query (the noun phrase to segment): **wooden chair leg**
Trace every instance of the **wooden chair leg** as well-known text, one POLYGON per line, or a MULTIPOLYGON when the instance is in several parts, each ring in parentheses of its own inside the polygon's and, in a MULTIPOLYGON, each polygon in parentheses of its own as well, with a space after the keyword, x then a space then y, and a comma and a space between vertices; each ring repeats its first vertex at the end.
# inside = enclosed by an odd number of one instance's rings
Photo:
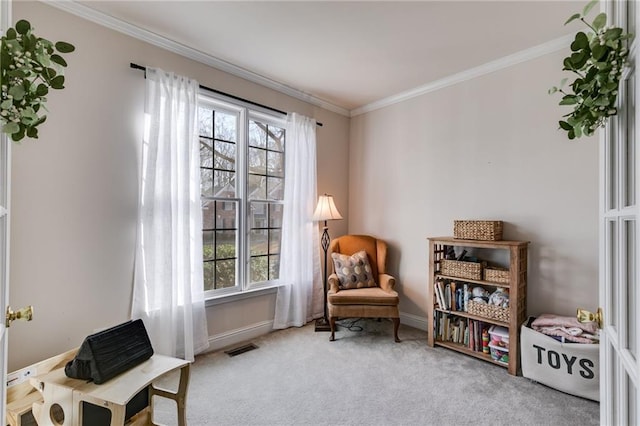
POLYGON ((329 319, 331 332, 330 339, 330 341, 335 341, 335 336, 336 318, 334 317, 330 317, 329 319))
POLYGON ((394 334, 395 342, 400 342, 400 340, 398 336, 398 331, 400 323, 400 322, 399 318, 393 318, 394 330, 394 334))

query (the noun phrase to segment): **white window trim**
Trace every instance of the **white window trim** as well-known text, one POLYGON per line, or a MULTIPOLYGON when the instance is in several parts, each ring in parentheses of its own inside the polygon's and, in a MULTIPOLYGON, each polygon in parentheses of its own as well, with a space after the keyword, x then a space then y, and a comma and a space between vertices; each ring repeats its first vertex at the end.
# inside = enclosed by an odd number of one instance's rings
POLYGON ((250 258, 248 245, 250 228, 247 194, 248 180, 247 172, 248 154, 248 128, 250 120, 255 120, 270 125, 285 128, 286 124, 286 116, 281 116, 276 112, 272 112, 249 103, 230 98, 201 89, 198 99, 199 106, 208 106, 221 111, 239 114, 239 122, 236 167, 236 175, 242 179, 236 179, 236 197, 229 200, 238 200, 238 250, 237 285, 222 289, 206 290, 204 294, 206 306, 210 306, 251 297, 255 297, 273 292, 280 284, 279 279, 253 283, 249 283, 249 276, 250 258))

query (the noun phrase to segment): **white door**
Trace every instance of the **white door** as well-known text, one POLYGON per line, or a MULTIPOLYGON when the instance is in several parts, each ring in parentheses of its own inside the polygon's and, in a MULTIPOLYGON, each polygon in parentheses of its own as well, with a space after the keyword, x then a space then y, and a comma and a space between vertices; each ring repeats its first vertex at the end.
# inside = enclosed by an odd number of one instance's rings
MULTIPOLYGON (((9 215, 5 213, 9 206, 10 192, 9 194, 10 162, 10 142, 4 133, 0 137, 0 311, 0 318, 0 366, 0 376, 2 380, 0 395, 0 421, 5 422, 6 416, 6 383, 8 344, 4 313, 8 304, 8 292, 9 264, 8 260, 9 252, 9 215)), ((11 13, 11 0, 2 0, 0 3, 0 29, 3 35, 10 25, 11 13)))
MULTIPOLYGON (((640 299, 638 288, 639 277, 638 258, 640 254, 640 230, 638 201, 640 197, 638 180, 639 160, 635 126, 640 109, 634 104, 639 95, 635 72, 638 66, 637 42, 633 43, 629 57, 629 66, 623 75, 619 93, 619 114, 608 124, 601 146, 600 158, 601 168, 600 285, 600 303, 604 312, 600 354, 601 360, 600 383, 601 405, 600 422, 604 425, 638 425, 640 421, 638 414, 640 377, 638 355, 640 299)), ((609 21, 631 33, 636 33, 637 9, 635 0, 618 0, 605 3, 609 21)))

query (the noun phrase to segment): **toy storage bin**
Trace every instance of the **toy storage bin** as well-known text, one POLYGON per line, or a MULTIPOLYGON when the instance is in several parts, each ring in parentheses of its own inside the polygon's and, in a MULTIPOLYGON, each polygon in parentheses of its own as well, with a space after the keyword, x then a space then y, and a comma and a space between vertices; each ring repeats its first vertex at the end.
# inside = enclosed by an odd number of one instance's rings
POLYGON ((509 344, 509 330, 504 327, 494 325, 489 328, 490 343, 497 347, 504 348, 508 348, 509 344))
POLYGON ((529 327, 534 318, 530 317, 521 327, 521 364, 523 376, 548 386, 570 394, 593 400, 599 401, 599 344, 562 343, 551 337, 536 331, 529 327))

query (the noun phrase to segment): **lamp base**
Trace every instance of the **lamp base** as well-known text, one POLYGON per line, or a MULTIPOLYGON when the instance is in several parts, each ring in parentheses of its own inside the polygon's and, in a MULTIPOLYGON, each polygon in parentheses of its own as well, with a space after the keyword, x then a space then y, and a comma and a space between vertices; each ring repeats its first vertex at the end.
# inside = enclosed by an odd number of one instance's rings
POLYGON ((324 318, 320 318, 316 320, 315 325, 315 332, 327 332, 331 331, 331 328, 329 322, 324 318))

